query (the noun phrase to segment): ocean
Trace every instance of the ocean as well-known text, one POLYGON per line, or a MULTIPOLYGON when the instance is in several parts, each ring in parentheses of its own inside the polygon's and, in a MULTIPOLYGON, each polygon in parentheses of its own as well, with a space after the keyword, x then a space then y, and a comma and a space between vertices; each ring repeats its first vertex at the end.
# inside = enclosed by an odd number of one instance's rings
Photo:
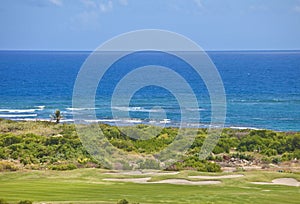
MULTIPOLYGON (((223 82, 226 95, 227 107, 225 127, 246 128, 269 129, 283 131, 300 131, 300 51, 209 51, 208 54, 219 72, 223 82)), ((79 110, 72 106, 73 87, 78 73, 82 65, 91 53, 86 51, 0 51, 0 74, 1 78, 0 89, 0 118, 16 120, 50 120, 50 116, 57 109, 61 110, 63 117, 62 122, 73 122, 73 115, 79 110)), ((208 93, 204 83, 179 60, 160 52, 138 52, 119 62, 117 67, 111 67, 101 81, 95 97, 96 103, 94 108, 96 112, 98 121, 113 125, 116 120, 125 125, 138 124, 162 124, 172 126, 178 126, 181 118, 180 106, 170 91, 157 86, 147 86, 134 93, 128 106, 120 106, 112 107, 110 101, 115 87, 125 74, 137 67, 153 62, 169 67, 175 70, 188 81, 195 94, 200 105, 196 107, 190 107, 188 111, 200 111, 200 121, 191 121, 187 126, 199 123, 204 127, 210 124, 211 118, 211 106, 208 93), (112 117, 112 110, 121 112, 129 112, 129 117, 124 118, 120 117, 116 118, 112 117), (164 109, 165 114, 160 117, 159 112, 164 109), (156 121, 150 118, 157 113, 156 121)))

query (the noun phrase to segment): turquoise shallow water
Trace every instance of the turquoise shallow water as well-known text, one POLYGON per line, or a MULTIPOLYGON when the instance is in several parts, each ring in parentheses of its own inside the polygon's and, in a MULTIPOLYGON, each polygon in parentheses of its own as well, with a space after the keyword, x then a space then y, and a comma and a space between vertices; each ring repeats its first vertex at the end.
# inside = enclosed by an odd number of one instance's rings
MULTIPOLYGON (((243 127, 264 128, 278 130, 300 131, 300 51, 233 51, 227 52, 207 52, 216 66, 223 80, 227 101, 227 107, 226 126, 233 127, 243 127)), ((78 111, 83 111, 72 107, 72 99, 73 87, 80 68, 91 52, 57 52, 35 51, 0 51, 0 74, 1 78, 0 89, 0 117, 17 120, 49 119, 49 115, 56 109, 60 109, 64 116, 64 121, 72 122, 73 115, 78 111)), ((196 107, 190 107, 185 111, 200 111, 200 121, 189 120, 191 124, 200 123, 204 126, 210 123, 211 111, 211 106, 208 93, 202 80, 183 62, 165 53, 153 52, 138 52, 123 59, 110 68, 103 78, 97 91, 95 108, 99 121, 114 124, 115 119, 123 124, 150 123, 173 125, 178 125, 181 118, 180 106, 171 92, 156 86, 145 87, 134 94, 129 106, 122 106, 112 107, 110 103, 111 96, 120 79, 129 72, 138 67, 149 64, 156 64, 166 66, 176 71, 187 80, 196 95, 200 105, 196 107), (131 117, 113 119, 112 110, 122 112, 129 111, 131 117), (156 120, 149 119, 149 115, 155 118, 156 120), (162 114, 162 107, 167 115, 162 114)), ((171 83, 176 83, 169 79, 171 83)))

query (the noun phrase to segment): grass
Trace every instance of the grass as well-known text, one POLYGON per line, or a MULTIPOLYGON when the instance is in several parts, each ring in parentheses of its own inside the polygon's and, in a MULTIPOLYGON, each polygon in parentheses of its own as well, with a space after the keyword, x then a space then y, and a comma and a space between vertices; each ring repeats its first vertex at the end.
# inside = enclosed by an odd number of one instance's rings
MULTIPOLYGON (((72 204, 89 203, 111 203, 116 204, 118 200, 125 199, 133 203, 178 203, 225 204, 252 203, 256 204, 265 203, 279 204, 284 203, 299 203, 299 195, 300 191, 299 187, 294 187, 275 185, 259 185, 249 183, 251 182, 270 182, 274 179, 279 178, 294 178, 300 181, 300 173, 283 173, 268 171, 260 171, 238 172, 236 174, 244 174, 244 177, 229 179, 213 179, 222 181, 217 185, 190 186, 184 185, 160 184, 145 184, 127 183, 111 181, 104 181, 103 178, 130 178, 151 177, 151 181, 156 181, 175 178, 187 179, 192 181, 207 180, 205 179, 188 178, 188 176, 205 175, 226 175, 226 173, 201 173, 194 171, 183 171, 175 175, 138 175, 104 174, 108 170, 98 169, 78 169, 70 171, 32 170, 27 170, 21 166, 20 171, 12 172, 0 172, 0 200, 3 199, 12 204, 22 200, 30 200, 36 203, 58 204, 59 203, 72 204)), ((7 133, 14 136, 19 135, 26 137, 27 133, 35 134, 38 139, 59 138, 66 140, 60 136, 66 137, 71 144, 79 140, 76 136, 74 125, 64 124, 55 124, 47 122, 14 122, 0 119, 0 134, 4 135, 7 133)), ((24 151, 29 154, 24 158, 34 158, 41 151, 51 147, 52 154, 49 157, 59 160, 77 162, 79 157, 85 157, 89 156, 85 154, 78 155, 78 148, 69 148, 60 152, 63 155, 72 154, 72 159, 62 157, 56 158, 57 153, 56 148, 61 144, 42 145, 38 146, 39 142, 32 142, 32 149, 28 150, 24 140, 21 144, 22 148, 16 158, 24 157, 24 151)), ((6 156, 10 159, 11 155, 5 152, 15 153, 18 145, 12 144, 5 147, 7 151, 3 151, 1 156, 6 156)), ((226 137, 228 139, 224 143, 231 141, 232 134, 239 134, 243 132, 230 130, 226 137)), ((253 155, 261 160, 262 155, 253 155)), ((289 135, 283 135, 287 138, 294 139, 289 135)), ((42 162, 38 160, 34 164, 38 165, 42 162)), ((171 136, 174 130, 168 130, 171 136)), ((0 146, 0 152, 5 149, 0 146)), ((155 146, 157 143, 148 143, 155 146)), ((112 128, 107 126, 108 131, 112 128)), ((154 149, 150 147, 149 151, 154 149)), ((296 140, 295 144, 300 140, 296 140)), ((50 158, 47 162, 51 162, 50 158)))
MULTIPOLYGON (((269 172, 265 171, 243 172, 244 177, 229 179, 217 179, 222 181, 220 185, 199 186, 195 186, 164 184, 141 184, 104 181, 101 179, 116 177, 120 178, 133 177, 128 175, 116 175, 102 174, 106 170, 96 169, 79 169, 70 171, 36 171, 8 172, 0 174, 0 197, 12 203, 15 203, 20 200, 31 200, 37 203, 41 202, 52 203, 117 203, 117 201, 124 198, 133 203, 211 203, 223 203, 253 203, 257 204, 262 203, 299 203, 299 187, 294 187, 275 185, 257 185, 249 183, 252 181, 270 181, 276 178, 281 178, 286 177, 300 179, 300 174, 269 172)), ((201 174, 189 171, 185 171, 175 175, 153 176, 152 180, 160 180, 170 178, 187 178, 188 175, 201 174)), ((134 177, 142 177, 140 175, 134 177)))

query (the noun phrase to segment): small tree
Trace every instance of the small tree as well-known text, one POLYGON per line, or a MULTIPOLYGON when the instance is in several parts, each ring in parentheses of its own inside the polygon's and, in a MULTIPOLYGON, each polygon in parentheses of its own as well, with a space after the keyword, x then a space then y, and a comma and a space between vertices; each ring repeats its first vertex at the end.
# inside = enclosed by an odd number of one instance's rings
POLYGON ((51 118, 57 122, 55 123, 59 123, 62 118, 63 118, 61 114, 60 110, 57 109, 54 113, 55 114, 51 115, 51 118))

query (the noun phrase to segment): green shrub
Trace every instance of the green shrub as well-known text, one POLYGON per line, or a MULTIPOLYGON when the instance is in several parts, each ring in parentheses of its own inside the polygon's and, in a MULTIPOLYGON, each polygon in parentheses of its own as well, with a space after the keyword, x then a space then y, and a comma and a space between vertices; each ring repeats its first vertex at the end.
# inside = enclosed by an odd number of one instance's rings
POLYGON ((250 161, 251 161, 255 158, 254 157, 248 154, 242 153, 234 153, 233 155, 232 153, 230 157, 239 158, 240 159, 244 159, 250 161))
POLYGON ((281 163, 282 160, 281 157, 277 156, 273 156, 275 157, 272 157, 272 162, 273 164, 277 164, 281 163))
POLYGON ((221 166, 215 163, 209 162, 207 162, 205 168, 206 166, 206 171, 209 172, 221 172, 221 166))
POLYGON ((293 156, 295 158, 299 160, 300 158, 300 149, 298 149, 294 151, 293 156))
POLYGON ((32 204, 32 201, 26 200, 22 200, 24 201, 19 201, 18 204, 32 204))
POLYGON ((2 138, 3 144, 5 146, 9 146, 13 144, 17 144, 21 142, 22 140, 23 139, 19 136, 14 135, 10 134, 7 135, 2 138))
POLYGON ((195 170, 203 172, 220 172, 221 170, 221 169, 220 165, 216 164, 217 163, 206 161, 208 160, 200 160, 199 157, 193 156, 191 156, 182 161, 177 162, 170 166, 165 169, 169 171, 189 170, 195 170))
POLYGON ((72 170, 77 169, 77 166, 74 164, 59 164, 55 165, 52 165, 48 167, 50 170, 55 170, 59 171, 72 170))
POLYGON ((294 154, 292 153, 285 152, 282 156, 282 158, 281 156, 282 161, 289 161, 293 159, 295 158, 293 158, 294 154))
POLYGON ((126 199, 122 199, 118 201, 117 204, 129 204, 129 203, 126 199))
POLYGON ((268 156, 276 156, 278 154, 276 150, 274 149, 266 149, 262 151, 262 154, 264 154, 268 156))
POLYGON ((160 167, 160 166, 159 162, 158 162, 154 160, 147 159, 142 163, 140 164, 140 168, 143 169, 159 169, 160 167))
POLYGON ((0 148, 0 159, 7 159, 7 155, 4 149, 2 148, 0 148))
POLYGON ((272 161, 273 160, 269 157, 263 157, 261 161, 265 164, 270 164, 272 161))
POLYGON ((3 171, 16 171, 20 168, 13 163, 14 162, 5 161, 0 161, 0 172, 3 171))
POLYGON ((4 199, 0 199, 0 204, 8 204, 4 199))

